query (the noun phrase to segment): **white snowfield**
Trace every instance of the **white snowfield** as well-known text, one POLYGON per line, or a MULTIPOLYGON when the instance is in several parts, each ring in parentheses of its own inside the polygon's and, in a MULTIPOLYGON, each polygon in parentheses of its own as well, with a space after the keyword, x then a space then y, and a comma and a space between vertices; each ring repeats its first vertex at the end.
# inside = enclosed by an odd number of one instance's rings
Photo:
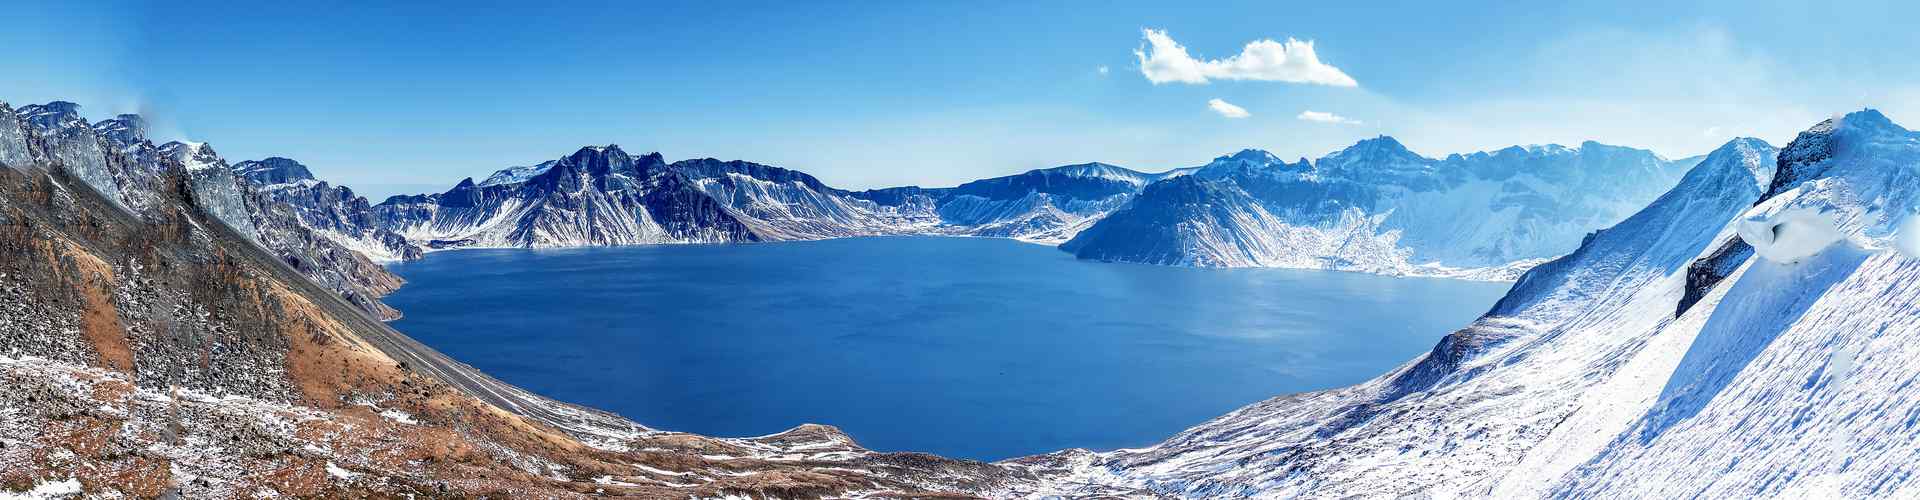
POLYGON ((1920 464, 1920 268, 1920 261, 1905 253, 1920 192, 1920 137, 1869 109, 1824 122, 1778 152, 1756 139, 1737 139, 1711 154, 1671 191, 1628 219, 1591 237, 1576 252, 1533 269, 1485 316, 1441 341, 1431 352, 1373 381, 1347 388, 1278 397, 1203 423, 1154 447, 1100 453, 1075 450, 1005 462, 1048 477, 1046 486, 1023 494, 1291 498, 1540 498, 1920 498, 1914 471, 1920 464))

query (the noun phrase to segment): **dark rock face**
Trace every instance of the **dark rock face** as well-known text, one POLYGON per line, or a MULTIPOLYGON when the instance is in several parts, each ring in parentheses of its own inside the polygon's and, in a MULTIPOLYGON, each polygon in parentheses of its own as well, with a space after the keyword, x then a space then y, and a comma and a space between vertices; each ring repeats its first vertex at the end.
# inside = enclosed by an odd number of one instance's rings
POLYGON ((1676 306, 1675 317, 1685 314, 1694 305, 1706 296, 1707 292, 1722 281, 1754 254, 1753 246, 1738 238, 1732 238, 1707 257, 1696 260, 1688 266, 1683 297, 1676 306))
MULTIPOLYGON (((247 181, 264 200, 259 201, 260 212, 274 203, 284 204, 291 209, 286 215, 298 221, 301 226, 374 260, 389 261, 415 260, 423 256, 423 250, 401 236, 378 225, 367 200, 344 186, 337 186, 315 179, 305 166, 293 160, 274 157, 262 160, 242 162, 233 166, 234 173, 247 181)), ((366 289, 379 297, 392 287, 372 286, 366 289)), ((340 266, 358 268, 359 264, 342 262, 340 266)), ((370 284, 383 280, 358 280, 370 284)), ((343 277, 357 273, 335 273, 343 277)), ((392 315, 389 308, 382 316, 392 315)), ((374 277, 368 269, 367 277, 374 277)), ((385 309, 381 306, 369 310, 385 309)))
POLYGON ((1798 134, 1794 140, 1781 150, 1772 182, 1761 202, 1810 180, 1820 177, 1832 166, 1827 160, 1843 153, 1842 148, 1849 144, 1869 144, 1879 139, 1875 137, 1883 134, 1898 137, 1910 133, 1876 110, 1867 109, 1842 116, 1825 120, 1798 134))

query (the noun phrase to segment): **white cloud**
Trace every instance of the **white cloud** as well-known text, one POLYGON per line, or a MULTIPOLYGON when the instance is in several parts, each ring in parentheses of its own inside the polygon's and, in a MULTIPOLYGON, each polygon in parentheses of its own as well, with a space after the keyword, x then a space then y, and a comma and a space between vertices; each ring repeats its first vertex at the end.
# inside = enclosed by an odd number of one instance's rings
POLYGON ((1221 99, 1216 98, 1208 101, 1208 107, 1215 112, 1226 118, 1245 118, 1250 116, 1250 113, 1242 107, 1229 103, 1221 99))
POLYGON ((1163 30, 1146 29, 1142 31, 1147 45, 1135 51, 1142 73, 1154 84, 1171 83, 1205 84, 1214 79, 1272 81, 1351 87, 1357 86, 1357 82, 1339 69, 1321 62, 1315 53, 1314 42, 1289 38, 1283 43, 1266 38, 1248 43, 1239 54, 1221 60, 1197 60, 1163 30))
POLYGON ((1324 112, 1307 110, 1302 112, 1295 117, 1300 120, 1322 123, 1337 124, 1359 125, 1364 122, 1328 112, 1324 112))
POLYGON ((1102 76, 1106 76, 1109 74, 1110 70, 1108 66, 1102 65, 1097 67, 1097 73, 1102 76))

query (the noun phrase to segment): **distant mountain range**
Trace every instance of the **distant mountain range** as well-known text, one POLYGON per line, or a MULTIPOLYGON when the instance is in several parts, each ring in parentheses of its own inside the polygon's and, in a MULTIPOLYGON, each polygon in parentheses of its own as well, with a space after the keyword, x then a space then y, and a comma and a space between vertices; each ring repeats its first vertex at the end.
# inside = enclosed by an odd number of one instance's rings
POLYGON ((1219 158, 1181 178, 1150 186, 1143 194, 1061 247, 1085 259, 1199 266, 1321 268, 1405 275, 1472 276, 1470 269, 1498 270, 1492 275, 1509 280, 1528 264, 1571 251, 1585 233, 1613 224, 1670 187, 1697 159, 1670 161, 1648 151, 1587 142, 1574 149, 1555 145, 1520 147, 1434 159, 1415 154, 1390 137, 1381 136, 1311 161, 1304 159, 1288 163, 1264 151, 1248 150, 1219 158))
MULTIPOLYGON (((288 196, 282 200, 359 224, 348 227, 318 219, 347 246, 383 260, 410 258, 421 250, 473 247, 560 247, 676 243, 759 242, 890 235, 996 236, 1059 246, 1083 259, 1210 267, 1290 267, 1509 281, 1534 263, 1571 251, 1583 235, 1616 222, 1669 187, 1699 159, 1669 160, 1648 151, 1593 143, 1520 147, 1434 159, 1420 156, 1384 135, 1314 160, 1283 161, 1266 151, 1246 150, 1199 166, 1146 173, 1102 163, 1070 165, 969 182, 950 188, 903 187, 857 191, 834 188, 803 172, 749 162, 696 159, 668 163, 658 152, 635 156, 614 145, 587 147, 553 161, 502 169, 476 183, 471 177, 442 193, 394 197, 361 209, 348 198, 288 196)), ((311 174, 244 175, 271 192, 304 192, 311 174)))

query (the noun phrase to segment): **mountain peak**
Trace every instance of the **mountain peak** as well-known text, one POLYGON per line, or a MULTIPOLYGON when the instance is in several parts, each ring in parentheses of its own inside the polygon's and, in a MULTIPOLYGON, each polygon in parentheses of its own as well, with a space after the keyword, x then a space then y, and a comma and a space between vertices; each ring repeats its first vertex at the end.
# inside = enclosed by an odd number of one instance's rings
POLYGON ((1244 149, 1231 155, 1230 158, 1235 160, 1265 164, 1277 163, 1282 161, 1279 157, 1267 151, 1258 149, 1244 149))
POLYGON ((1364 146, 1389 149, 1406 150, 1407 148, 1399 141, 1395 138, 1389 135, 1382 134, 1370 139, 1365 139, 1357 142, 1355 146, 1364 146))
POLYGON ((1418 156, 1406 147, 1394 137, 1386 135, 1380 135, 1373 138, 1361 140, 1340 152, 1344 154, 1357 154, 1369 156, 1418 156))
POLYGON ((1761 199, 1764 200, 1823 174, 1828 166, 1826 160, 1843 153, 1843 149, 1854 145, 1878 143, 1884 141, 1907 142, 1920 140, 1914 133, 1896 124, 1875 109, 1869 108, 1824 120, 1798 135, 1794 140, 1780 150, 1771 186, 1761 199))
POLYGON ((315 179, 306 166, 294 160, 282 157, 270 157, 260 160, 253 160, 245 161, 232 165, 232 169, 237 175, 250 182, 261 185, 283 184, 315 179))
POLYGON ((145 139, 148 131, 148 123, 143 117, 137 114, 120 114, 114 118, 100 121, 92 125, 94 130, 122 147, 133 145, 145 139))
POLYGON ((1102 178, 1118 180, 1128 182, 1139 182, 1143 175, 1135 171, 1114 165, 1100 162, 1088 162, 1041 169, 1030 170, 1027 174, 1048 174, 1082 178, 1102 178))
POLYGON ((80 105, 67 101, 54 101, 44 104, 29 105, 18 109, 18 113, 21 117, 41 130, 49 130, 57 128, 76 122, 84 127, 87 123, 79 114, 80 105))
POLYGON ((1877 131, 1892 132, 1906 134, 1908 130, 1896 124, 1879 111, 1872 108, 1866 108, 1859 111, 1852 112, 1840 117, 1842 124, 1847 127, 1877 131))
POLYGON ((1377 164, 1382 165, 1390 165, 1408 163, 1423 163, 1429 161, 1424 157, 1411 151, 1396 139, 1387 135, 1380 135, 1374 138, 1362 140, 1344 149, 1329 155, 1326 159, 1334 160, 1335 165, 1377 164))
POLYGON ((178 141, 172 141, 159 146, 160 153, 180 163, 189 171, 199 171, 210 168, 230 169, 211 146, 204 142, 178 141))
MULTIPOLYGON (((556 166, 566 166, 580 169, 598 177, 612 172, 629 170, 632 166, 632 158, 616 145, 610 144, 606 146, 592 146, 584 147, 567 157, 562 159, 556 166)), ((548 171, 563 170, 559 167, 548 171)))
POLYGON ((1269 152, 1264 150, 1248 148, 1229 155, 1218 156, 1210 163, 1215 164, 1243 164, 1255 167, 1264 167, 1285 164, 1284 160, 1269 152))

